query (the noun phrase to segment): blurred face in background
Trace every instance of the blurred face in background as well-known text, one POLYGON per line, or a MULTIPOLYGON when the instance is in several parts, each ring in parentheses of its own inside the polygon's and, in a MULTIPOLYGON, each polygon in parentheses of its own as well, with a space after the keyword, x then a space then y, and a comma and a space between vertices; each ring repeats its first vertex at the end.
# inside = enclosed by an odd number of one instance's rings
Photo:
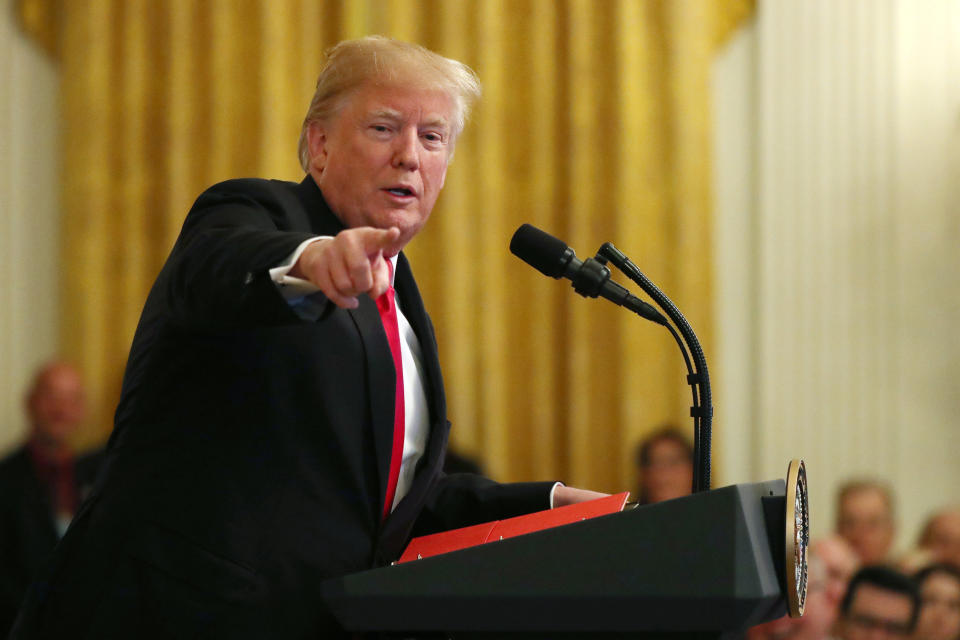
POLYGON ((860 563, 857 555, 843 538, 835 535, 815 541, 810 551, 821 561, 823 568, 824 605, 830 608, 832 618, 836 618, 839 612, 839 608, 851 577, 859 567, 860 563))
POLYGON ((85 414, 85 397, 83 385, 80 375, 72 366, 62 363, 54 363, 43 368, 38 374, 27 400, 27 407, 31 425, 31 436, 41 447, 51 450, 56 450, 67 446, 68 440, 83 421, 85 414))
POLYGON ((884 492, 877 487, 865 487, 849 491, 840 501, 837 532, 846 540, 857 554, 863 564, 879 564, 884 562, 890 550, 893 539, 894 531, 891 506, 884 492))
POLYGON ((680 443, 668 438, 663 438, 656 441, 650 446, 648 459, 640 466, 639 481, 648 503, 654 503, 687 495, 692 491, 693 466, 687 449, 680 443))
POLYGON ((960 509, 950 509, 939 514, 930 522, 921 545, 929 551, 937 561, 951 564, 960 570, 960 509))
POLYGON ((829 602, 827 595, 826 564, 812 551, 809 562, 809 579, 804 614, 799 618, 784 617, 749 629, 747 633, 747 640, 822 640, 828 637, 831 628, 836 619, 837 608, 829 602))
POLYGON ((960 579, 948 573, 936 572, 928 575, 920 587, 921 599, 921 608, 915 636, 916 640, 957 640, 960 636, 960 579))
POLYGON ((837 626, 838 635, 845 640, 905 640, 911 636, 910 623, 913 612, 913 602, 909 596, 899 592, 887 590, 868 583, 860 583, 857 588, 847 614, 842 616, 837 626))

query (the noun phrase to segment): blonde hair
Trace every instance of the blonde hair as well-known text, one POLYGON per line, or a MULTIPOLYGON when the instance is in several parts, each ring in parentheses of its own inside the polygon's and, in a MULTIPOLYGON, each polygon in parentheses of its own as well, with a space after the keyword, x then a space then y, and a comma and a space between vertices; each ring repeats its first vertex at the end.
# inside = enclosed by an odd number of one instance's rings
POLYGON ((361 39, 342 41, 327 52, 327 58, 319 75, 315 92, 302 126, 298 147, 299 158, 304 171, 309 171, 310 158, 306 134, 311 123, 328 120, 337 114, 352 91, 369 81, 385 84, 410 84, 447 93, 454 102, 451 145, 463 128, 473 104, 480 96, 481 90, 478 76, 465 64, 439 55, 421 46, 381 36, 368 36, 361 39))

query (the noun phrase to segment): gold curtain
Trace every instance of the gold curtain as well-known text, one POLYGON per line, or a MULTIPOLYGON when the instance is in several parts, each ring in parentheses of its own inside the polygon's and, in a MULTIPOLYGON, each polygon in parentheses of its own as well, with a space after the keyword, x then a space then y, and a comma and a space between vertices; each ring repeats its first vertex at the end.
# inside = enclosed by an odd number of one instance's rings
POLYGON ((545 279, 508 253, 509 239, 518 225, 526 220, 566 240, 585 257, 611 239, 672 297, 697 330, 709 357, 712 343, 709 71, 718 43, 751 11, 750 0, 88 0, 19 0, 19 14, 26 29, 59 60, 62 92, 62 352, 80 363, 89 380, 95 417, 78 446, 101 442, 109 432, 125 359, 143 302, 194 197, 215 181, 242 175, 300 179, 296 155, 297 135, 325 49, 342 39, 378 33, 416 42, 475 67, 484 83, 484 97, 462 139, 433 219, 408 250, 437 330, 449 398, 454 447, 481 458, 492 476, 506 480, 561 478, 576 485, 612 491, 633 485, 632 444, 665 420, 687 426, 690 399, 680 356, 668 333, 604 302, 581 299, 566 284, 545 279))

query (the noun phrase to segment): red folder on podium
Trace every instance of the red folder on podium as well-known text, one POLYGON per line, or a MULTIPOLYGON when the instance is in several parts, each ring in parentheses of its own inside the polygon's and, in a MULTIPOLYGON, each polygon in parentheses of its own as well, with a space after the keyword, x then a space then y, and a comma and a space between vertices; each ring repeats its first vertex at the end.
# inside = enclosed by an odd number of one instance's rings
POLYGON ((402 563, 508 538, 622 511, 628 497, 629 491, 593 500, 498 521, 490 522, 413 539, 397 562, 402 563))

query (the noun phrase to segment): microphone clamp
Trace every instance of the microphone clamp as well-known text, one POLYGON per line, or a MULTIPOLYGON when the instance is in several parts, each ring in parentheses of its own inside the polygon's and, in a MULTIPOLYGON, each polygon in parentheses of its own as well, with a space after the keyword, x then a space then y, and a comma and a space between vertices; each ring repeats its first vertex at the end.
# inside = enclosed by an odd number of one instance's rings
MULTIPOLYGON (((578 270, 571 275, 574 290, 582 296, 594 298, 598 297, 605 284, 610 281, 611 273, 609 268, 594 258, 589 258, 582 262, 578 270)), ((624 294, 628 293, 623 289, 624 294)))

